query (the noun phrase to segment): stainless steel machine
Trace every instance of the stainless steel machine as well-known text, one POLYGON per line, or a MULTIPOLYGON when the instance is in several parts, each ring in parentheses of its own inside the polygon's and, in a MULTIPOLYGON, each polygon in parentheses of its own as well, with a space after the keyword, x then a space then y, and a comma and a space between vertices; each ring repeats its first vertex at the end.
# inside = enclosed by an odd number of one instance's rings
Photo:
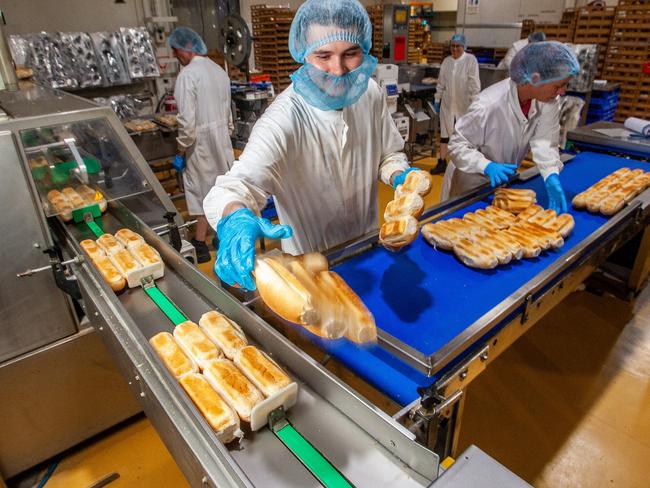
POLYGON ((402 64, 407 63, 408 43, 408 29, 409 9, 408 5, 393 4, 384 6, 383 39, 382 62, 393 64, 402 64))

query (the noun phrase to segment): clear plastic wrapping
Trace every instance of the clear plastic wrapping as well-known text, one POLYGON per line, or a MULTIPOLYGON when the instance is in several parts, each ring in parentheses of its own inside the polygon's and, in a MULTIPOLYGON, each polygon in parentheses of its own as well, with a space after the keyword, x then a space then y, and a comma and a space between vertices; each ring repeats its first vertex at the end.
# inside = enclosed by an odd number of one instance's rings
POLYGON ((148 31, 144 27, 132 28, 127 28, 121 27, 120 31, 126 54, 126 58, 129 74, 133 79, 158 76, 160 75, 157 61, 148 31))
POLYGON ((138 97, 131 95, 117 95, 106 98, 100 97, 92 99, 98 104, 111 107, 118 117, 123 120, 135 118, 151 111, 150 103, 148 100, 144 100, 138 97))
POLYGON ((56 88, 79 88, 79 82, 70 69, 71 60, 66 59, 66 54, 62 48, 62 44, 60 39, 58 33, 52 33, 43 32, 26 37, 31 45, 32 62, 32 67, 35 79, 41 83, 56 88))
POLYGON ((574 91, 585 92, 589 90, 595 76, 597 70, 598 58, 598 44, 568 44, 573 50, 577 58, 580 65, 580 71, 570 82, 568 86, 569 91, 574 91))
POLYGON ((117 85, 128 84, 130 81, 120 32, 96 32, 90 34, 106 84, 109 85, 117 85))
POLYGON ((67 32, 58 34, 65 60, 69 63, 67 73, 77 80, 78 86, 82 88, 100 86, 104 83, 99 64, 91 38, 87 33, 81 32, 67 32))
POLYGON ((26 36, 16 35, 11 35, 9 38, 9 46, 14 61, 17 66, 31 66, 31 51, 28 40, 26 36))

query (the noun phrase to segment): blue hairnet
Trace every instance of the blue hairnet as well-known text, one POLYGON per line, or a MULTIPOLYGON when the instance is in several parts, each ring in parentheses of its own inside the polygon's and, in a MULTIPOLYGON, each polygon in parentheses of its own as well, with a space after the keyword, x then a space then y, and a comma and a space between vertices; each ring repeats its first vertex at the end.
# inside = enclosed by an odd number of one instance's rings
POLYGON ((580 67, 574 52, 564 44, 554 41, 546 41, 528 44, 515 55, 510 67, 510 78, 519 85, 532 84, 538 85, 564 79, 578 74, 580 67), (533 83, 532 78, 535 73, 539 74, 539 81, 533 83))
POLYGON ((208 51, 204 42, 198 33, 191 29, 186 27, 178 27, 169 35, 168 40, 169 45, 173 48, 193 52, 200 55, 206 55, 208 51))
POLYGON ((536 31, 531 33, 528 37, 528 41, 531 43, 542 42, 546 41, 546 35, 544 32, 540 31, 536 31))
POLYGON ((467 46, 466 38, 465 38, 464 34, 454 34, 452 37, 450 42, 455 42, 461 44, 465 47, 467 46))
POLYGON ((359 45, 364 54, 368 54, 372 43, 372 29, 369 17, 363 6, 356 0, 306 0, 299 8, 292 22, 289 37, 289 50, 295 61, 299 63, 304 63, 306 57, 319 47, 334 41, 347 41, 359 45))

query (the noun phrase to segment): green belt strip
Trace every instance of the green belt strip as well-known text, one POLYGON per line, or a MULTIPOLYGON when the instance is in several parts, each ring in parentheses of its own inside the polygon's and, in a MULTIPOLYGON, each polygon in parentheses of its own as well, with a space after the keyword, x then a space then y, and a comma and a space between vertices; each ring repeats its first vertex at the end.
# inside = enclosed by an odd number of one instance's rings
POLYGON ((95 235, 98 238, 105 233, 103 231, 98 224, 93 221, 89 221, 85 223, 95 235))
POLYGON ((174 325, 177 325, 188 320, 182 313, 157 286, 156 285, 144 287, 144 290, 147 294, 174 325))
POLYGON ((302 436, 291 424, 287 423, 286 425, 274 432, 275 434, 294 455, 317 479, 322 485, 328 488, 351 488, 354 486, 342 476, 319 451, 302 436))

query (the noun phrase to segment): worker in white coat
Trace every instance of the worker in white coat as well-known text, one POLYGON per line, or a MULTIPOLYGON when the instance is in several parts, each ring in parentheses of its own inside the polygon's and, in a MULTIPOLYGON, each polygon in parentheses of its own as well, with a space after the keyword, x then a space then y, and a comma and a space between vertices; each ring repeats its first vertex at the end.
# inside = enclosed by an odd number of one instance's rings
POLYGON ((549 207, 559 212, 566 212, 567 206, 559 177, 562 166, 559 156, 559 96, 564 94, 569 80, 579 72, 579 64, 572 50, 559 42, 541 42, 528 45, 515 56, 510 69, 510 77, 485 89, 471 106, 469 112, 458 120, 449 145, 450 163, 444 177, 442 195, 443 199, 456 197, 489 181, 493 187, 507 182, 529 151, 545 182, 549 200, 549 207))
POLYGON ((440 69, 436 88, 434 109, 439 113, 440 125, 440 148, 438 164, 430 173, 435 174, 443 174, 446 169, 447 144, 453 131, 456 120, 466 113, 471 103, 481 91, 478 63, 475 56, 465 52, 466 44, 466 37, 462 34, 456 34, 451 38, 450 45, 451 55, 444 59, 440 69))
POLYGON ((304 65, 291 75, 292 83, 269 107, 254 127, 243 153, 226 175, 221 175, 203 203, 210 224, 216 227, 220 243, 215 271, 222 281, 249 289, 256 288, 251 275, 255 258, 255 241, 262 236, 273 239, 282 238, 282 250, 295 255, 311 251, 321 251, 378 229, 378 180, 396 185, 404 181, 406 173, 411 170, 403 149, 403 141, 390 115, 383 90, 370 78, 378 61, 368 54, 371 46, 371 25, 367 12, 357 0, 308 0, 298 9, 290 30, 289 48, 294 60, 304 65), (274 225, 258 216, 270 195, 274 196, 280 224, 274 225))
POLYGON ((185 197, 189 214, 197 219, 194 238, 191 242, 196 249, 198 262, 206 262, 210 260, 209 250, 205 242, 208 228, 208 223, 203 210, 203 200, 213 186, 218 175, 223 175, 228 171, 234 159, 229 132, 231 117, 230 79, 222 68, 207 57, 207 47, 199 35, 194 31, 185 27, 179 27, 172 32, 168 39, 175 56, 183 66, 176 80, 174 94, 178 109, 178 153, 174 161, 174 167, 183 174, 185 197))
POLYGON ((522 49, 528 45, 529 43, 542 42, 546 41, 546 36, 544 32, 539 31, 535 31, 530 34, 527 38, 517 40, 513 44, 508 50, 505 56, 498 65, 496 69, 509 69, 512 61, 517 53, 522 49))

